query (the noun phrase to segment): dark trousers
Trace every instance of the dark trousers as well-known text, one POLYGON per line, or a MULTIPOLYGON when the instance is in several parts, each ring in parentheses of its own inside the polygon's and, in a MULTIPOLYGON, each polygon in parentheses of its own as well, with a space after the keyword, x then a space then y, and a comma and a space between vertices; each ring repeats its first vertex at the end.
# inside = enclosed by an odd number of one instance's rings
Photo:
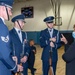
MULTIPOLYGON (((42 65, 43 75, 48 75, 49 69, 50 68, 49 61, 42 61, 42 65)), ((57 62, 52 62, 52 64, 54 75, 56 75, 56 68, 57 62)))
POLYGON ((23 64, 23 73, 24 75, 28 75, 28 62, 27 62, 23 64))
POLYGON ((31 70, 31 74, 34 75, 34 70, 35 70, 34 66, 35 58, 31 58, 33 59, 29 59, 28 62, 28 68, 31 70))

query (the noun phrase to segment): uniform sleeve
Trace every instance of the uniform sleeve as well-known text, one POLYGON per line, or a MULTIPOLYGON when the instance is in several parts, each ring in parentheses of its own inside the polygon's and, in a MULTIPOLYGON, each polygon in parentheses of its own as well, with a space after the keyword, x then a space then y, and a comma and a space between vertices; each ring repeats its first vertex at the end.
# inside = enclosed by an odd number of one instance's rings
POLYGON ((17 67, 15 62, 13 60, 10 53, 11 53, 9 41, 10 40, 9 37, 8 29, 5 27, 4 31, 3 28, 4 27, 0 28, 0 56, 1 60, 6 67, 10 70, 16 72, 17 71, 17 67))
POLYGON ((48 38, 48 41, 46 38, 45 40, 44 33, 42 30, 40 33, 40 39, 39 37, 40 42, 40 46, 43 48, 49 45, 50 42, 48 38))
POLYGON ((26 54, 24 55, 28 57, 30 52, 30 47, 28 43, 25 43, 25 50, 26 50, 24 54, 26 54))
POLYGON ((14 43, 13 45, 11 38, 12 40, 11 34, 10 36, 10 32, 9 32, 10 44, 11 53, 12 57, 15 55, 13 49, 14 51, 13 46, 14 48, 14 43))
POLYGON ((74 42, 63 55, 62 57, 64 61, 68 63, 75 59, 75 42, 74 42))
POLYGON ((27 42, 25 44, 24 51, 24 55, 28 57, 30 53, 30 48, 27 38, 27 33, 25 31, 24 36, 25 34, 25 38, 27 42))
POLYGON ((57 33, 55 46, 56 46, 56 50, 57 49, 61 47, 61 33, 60 35, 59 30, 57 33))
POLYGON ((64 50, 65 48, 65 52, 68 50, 69 46, 69 44, 65 44, 64 48, 65 46, 64 50))

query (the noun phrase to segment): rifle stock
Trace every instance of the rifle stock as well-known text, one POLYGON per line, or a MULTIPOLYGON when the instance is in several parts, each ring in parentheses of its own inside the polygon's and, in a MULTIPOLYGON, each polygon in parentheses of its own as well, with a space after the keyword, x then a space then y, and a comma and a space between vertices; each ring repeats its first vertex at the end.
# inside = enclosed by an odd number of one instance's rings
POLYGON ((49 71, 49 75, 54 75, 52 64, 52 55, 53 51, 52 50, 52 46, 50 52, 49 64, 50 66, 49 71))
POLYGON ((52 61, 51 57, 49 60, 50 67, 49 70, 49 75, 54 75, 53 72, 52 61))
MULTIPOLYGON (((24 52, 25 42, 28 42, 26 41, 27 40, 27 34, 25 33, 26 36, 26 40, 24 40, 23 42, 23 46, 22 44, 23 49, 21 55, 20 55, 22 59, 24 55, 24 52)), ((18 72, 14 75, 23 75, 23 73, 22 72, 18 72)), ((19 64, 22 66, 22 63, 19 64)))

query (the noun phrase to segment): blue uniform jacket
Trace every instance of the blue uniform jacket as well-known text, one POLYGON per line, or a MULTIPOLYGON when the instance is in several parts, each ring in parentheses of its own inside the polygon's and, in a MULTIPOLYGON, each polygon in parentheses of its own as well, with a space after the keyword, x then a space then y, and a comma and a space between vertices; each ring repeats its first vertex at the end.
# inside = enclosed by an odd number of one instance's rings
MULTIPOLYGON (((42 57, 41 56, 42 60, 44 60, 48 61, 50 57, 50 51, 51 49, 50 44, 50 40, 49 39, 51 38, 49 33, 48 29, 44 29, 46 30, 42 30, 40 34, 40 46, 43 48, 42 57)), ((58 58, 57 49, 61 46, 60 39, 60 35, 58 30, 53 29, 53 33, 52 37, 56 37, 56 42, 54 43, 55 47, 52 48, 53 53, 52 54, 52 61, 55 62, 59 59, 58 58)))
POLYGON ((9 32, 7 27, 3 22, 1 18, 0 20, 0 75, 11 75, 11 71, 12 71, 16 72, 17 68, 16 64, 15 63, 12 59, 12 56, 10 54, 11 52, 10 45, 9 32))
MULTIPOLYGON (((13 28, 14 29, 10 30, 9 34, 10 32, 10 37, 11 43, 10 41, 12 50, 12 55, 15 56, 13 55, 17 56, 18 60, 18 64, 20 64, 21 54, 23 53, 25 54, 22 56, 27 56, 28 58, 30 50, 29 47, 28 43, 25 43, 24 46, 24 52, 23 51, 23 43, 22 44, 17 33, 15 29, 13 28)), ((22 40, 24 41, 25 38, 26 40, 26 36, 25 32, 22 32, 22 40)))

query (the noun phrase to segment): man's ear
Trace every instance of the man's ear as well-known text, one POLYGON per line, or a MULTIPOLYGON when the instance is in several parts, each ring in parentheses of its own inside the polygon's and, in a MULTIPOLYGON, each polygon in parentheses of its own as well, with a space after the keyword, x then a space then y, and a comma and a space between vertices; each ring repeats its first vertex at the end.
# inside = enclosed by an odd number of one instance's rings
POLYGON ((16 24, 18 22, 16 21, 13 23, 16 24))
POLYGON ((16 21, 15 20, 14 25, 19 27, 18 23, 19 21, 18 22, 16 21))

